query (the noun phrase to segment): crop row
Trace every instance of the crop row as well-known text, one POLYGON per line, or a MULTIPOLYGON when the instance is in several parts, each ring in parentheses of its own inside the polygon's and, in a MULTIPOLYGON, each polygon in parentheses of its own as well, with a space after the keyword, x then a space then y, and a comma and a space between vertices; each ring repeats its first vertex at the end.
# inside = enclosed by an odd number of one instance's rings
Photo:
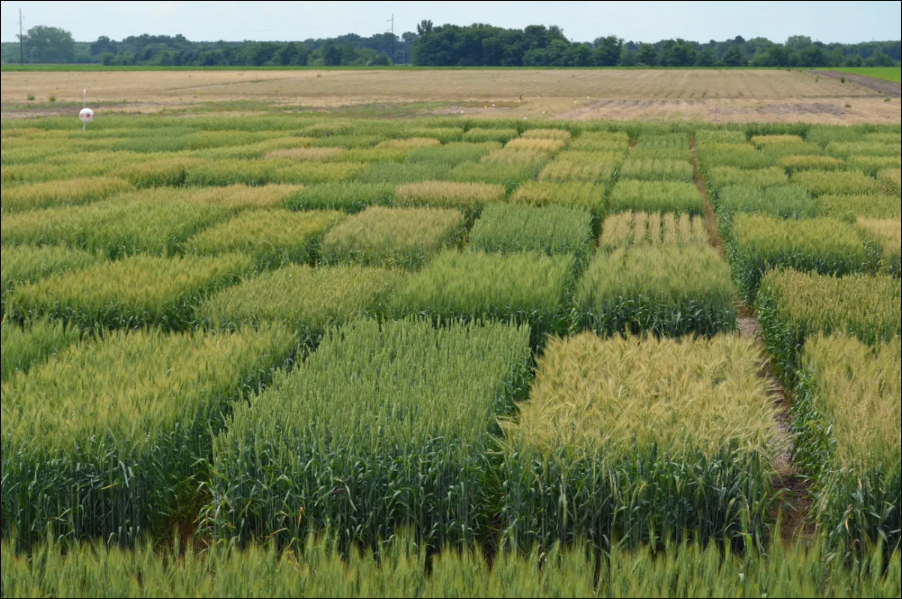
POLYGON ((417 547, 408 534, 379 549, 341 554, 327 538, 316 538, 282 553, 273 545, 204 550, 184 545, 162 550, 147 543, 132 551, 92 544, 72 553, 43 545, 32 560, 18 555, 5 544, 0 549, 0 583, 4 597, 110 596, 115 597, 330 597, 365 598, 459 597, 463 598, 574 597, 745 597, 758 596, 891 597, 898 594, 902 576, 899 555, 869 554, 853 569, 838 564, 828 547, 784 549, 778 542, 764 550, 723 554, 717 546, 682 545, 661 552, 647 547, 636 552, 616 549, 602 558, 587 557, 583 549, 556 548, 548 552, 535 551, 525 555, 505 548, 489 561, 480 547, 445 551, 431 559, 426 547, 417 547))

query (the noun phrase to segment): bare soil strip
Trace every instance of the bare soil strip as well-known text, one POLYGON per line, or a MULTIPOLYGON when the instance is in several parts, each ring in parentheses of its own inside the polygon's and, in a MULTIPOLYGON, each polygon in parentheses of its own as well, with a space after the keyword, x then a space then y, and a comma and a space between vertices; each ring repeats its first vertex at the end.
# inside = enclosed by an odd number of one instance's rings
MULTIPOLYGON (((791 401, 786 391, 775 375, 772 367, 768 362, 759 374, 765 381, 775 399, 778 412, 776 424, 782 436, 787 440, 776 460, 775 467, 778 477, 773 486, 782 496, 781 504, 777 513, 782 541, 788 545, 813 538, 814 531, 808 516, 812 506, 809 482, 794 467, 792 460, 794 436, 791 431, 790 411, 791 401)), ((693 136, 690 142, 695 184, 704 199, 705 224, 712 245, 726 258, 726 247, 719 233, 715 212, 698 165, 696 141, 693 136)), ((754 340, 764 354, 766 354, 759 324, 752 308, 742 305, 737 323, 741 338, 754 340)))
POLYGON ((887 96, 897 98, 902 97, 902 84, 899 83, 862 75, 829 71, 811 71, 811 73, 836 79, 845 79, 878 92, 887 96))

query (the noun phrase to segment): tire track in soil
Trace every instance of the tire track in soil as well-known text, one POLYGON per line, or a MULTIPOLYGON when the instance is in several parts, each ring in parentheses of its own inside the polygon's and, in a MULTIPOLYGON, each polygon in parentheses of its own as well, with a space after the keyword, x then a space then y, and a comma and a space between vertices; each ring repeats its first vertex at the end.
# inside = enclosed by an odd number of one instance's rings
MULTIPOLYGON (((814 537, 814 531, 809 516, 812 505, 809 481, 799 472, 795 470, 792 459, 794 436, 791 431, 791 421, 790 417, 791 399, 768 361, 759 374, 776 400, 777 414, 777 428, 787 441, 777 458, 775 467, 778 477, 774 482, 775 491, 782 494, 779 511, 773 515, 778 518, 781 538, 785 544, 792 545, 800 541, 808 541, 814 537)), ((726 259, 726 246, 720 235, 715 212, 698 164, 696 139, 694 135, 690 139, 690 149, 693 168, 693 180, 703 199, 705 224, 711 245, 726 259)), ((741 338, 754 340, 763 355, 767 355, 760 329, 754 310, 737 299, 740 307, 737 323, 741 338)))

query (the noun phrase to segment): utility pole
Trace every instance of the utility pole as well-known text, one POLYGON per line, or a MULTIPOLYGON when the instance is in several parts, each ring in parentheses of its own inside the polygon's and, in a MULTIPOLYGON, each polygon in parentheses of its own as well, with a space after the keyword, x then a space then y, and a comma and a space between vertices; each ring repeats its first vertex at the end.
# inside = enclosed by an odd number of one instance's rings
POLYGON ((392 53, 391 57, 392 65, 394 65, 395 59, 395 46, 394 23, 394 14, 392 14, 392 18, 388 21, 391 23, 391 37, 392 53))
POLYGON ((23 26, 23 22, 22 11, 20 7, 19 12, 19 19, 20 35, 19 33, 20 41, 20 63, 24 65, 24 47, 23 26))

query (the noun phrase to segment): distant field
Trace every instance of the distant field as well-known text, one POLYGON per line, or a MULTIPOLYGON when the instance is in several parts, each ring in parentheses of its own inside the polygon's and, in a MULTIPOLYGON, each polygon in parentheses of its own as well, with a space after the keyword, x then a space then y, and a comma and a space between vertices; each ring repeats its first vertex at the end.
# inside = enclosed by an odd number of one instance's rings
POLYGON ((412 69, 363 70, 221 70, 199 71, 14 72, 5 68, 0 76, 3 118, 70 114, 86 88, 92 106, 102 112, 148 113, 205 106, 245 113, 274 108, 324 112, 364 111, 356 116, 407 117, 413 104, 419 104, 414 113, 490 118, 585 120, 629 120, 733 122, 805 122, 821 124, 900 123, 899 101, 884 102, 884 98, 866 86, 801 71, 772 70, 660 69, 633 70, 527 69, 422 70, 412 69))
POLYGON ((830 69, 832 71, 847 73, 872 77, 898 83, 902 82, 902 67, 862 67, 860 68, 852 68, 830 69))

